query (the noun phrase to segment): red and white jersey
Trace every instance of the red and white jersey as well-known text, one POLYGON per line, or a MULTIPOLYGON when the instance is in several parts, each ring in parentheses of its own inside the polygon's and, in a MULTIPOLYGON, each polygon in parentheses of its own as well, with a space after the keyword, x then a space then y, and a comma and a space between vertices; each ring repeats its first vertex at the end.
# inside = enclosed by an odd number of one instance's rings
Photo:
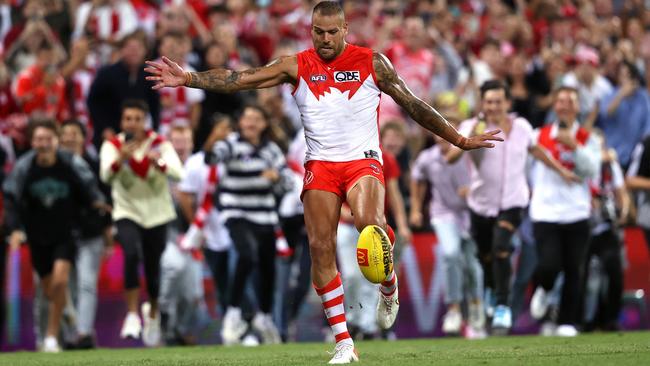
POLYGON ((315 160, 334 162, 344 162, 368 158, 372 158, 382 162, 378 121, 380 96, 373 65, 373 50, 348 44, 342 54, 329 62, 322 59, 313 48, 297 54, 298 68, 297 84, 293 95, 299 109, 304 127, 307 146, 306 161, 315 160))

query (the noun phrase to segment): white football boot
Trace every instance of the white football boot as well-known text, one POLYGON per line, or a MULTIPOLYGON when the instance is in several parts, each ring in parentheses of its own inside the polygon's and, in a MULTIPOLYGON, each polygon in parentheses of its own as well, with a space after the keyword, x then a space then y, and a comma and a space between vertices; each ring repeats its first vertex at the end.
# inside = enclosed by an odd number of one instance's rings
POLYGON ((327 364, 347 364, 353 362, 358 362, 359 358, 353 344, 344 342, 337 343, 333 352, 333 357, 327 364))
POLYGON ((229 307, 227 310, 223 320, 221 335, 224 345, 232 345, 239 344, 242 336, 245 334, 248 326, 246 322, 242 318, 241 313, 241 309, 233 307, 229 307))
POLYGON ((398 282, 396 272, 395 275, 395 290, 391 296, 385 296, 380 289, 380 294, 378 303, 377 308, 377 323, 380 329, 389 329, 394 323, 396 319, 399 309, 398 286, 398 282))
POLYGON ((263 344, 281 344, 281 338, 278 330, 274 323, 270 314, 266 314, 258 312, 253 319, 252 322, 253 329, 254 329, 261 334, 263 344))
POLYGON ((120 333, 120 337, 124 339, 126 338, 139 339, 142 329, 141 320, 138 314, 134 312, 129 312, 126 316, 120 333))
POLYGON ((549 297, 546 291, 540 286, 536 288, 536 289, 531 299, 530 306, 530 314, 534 319, 539 320, 543 318, 546 314, 548 310, 549 304, 549 297))
POLYGON ((57 353, 61 352, 61 349, 58 342, 57 338, 52 336, 49 336, 45 337, 41 351, 47 353, 57 353))
POLYGON ((442 328, 443 332, 448 335, 453 334, 459 334, 461 330, 462 322, 462 315, 460 311, 456 310, 449 310, 444 316, 442 328))
POLYGON ((149 302, 144 302, 141 306, 141 312, 144 324, 142 334, 142 340, 145 346, 150 347, 155 347, 160 346, 162 337, 161 335, 160 314, 155 314, 155 318, 151 318, 151 306, 149 302))

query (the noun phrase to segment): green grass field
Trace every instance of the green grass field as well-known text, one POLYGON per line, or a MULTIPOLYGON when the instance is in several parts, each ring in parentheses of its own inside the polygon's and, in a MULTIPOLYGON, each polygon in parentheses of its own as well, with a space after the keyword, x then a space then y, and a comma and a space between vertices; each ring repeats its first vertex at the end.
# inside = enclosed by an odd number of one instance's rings
MULTIPOLYGON (((622 365, 650 365, 650 332, 632 332, 628 333, 583 335, 573 339, 545 338, 535 336, 515 337, 493 337, 485 340, 471 341, 460 339, 430 339, 389 342, 379 341, 357 343, 362 365, 398 365, 402 366, 421 365, 567 365, 575 366, 622 365)), ((319 343, 300 343, 277 346, 264 346, 253 348, 211 346, 180 348, 142 349, 106 349, 91 351, 72 351, 54 355, 25 352, 0 355, 0 365, 20 366, 25 365, 86 365, 93 366, 112 365, 139 366, 192 365, 325 365, 330 357, 325 351, 331 350, 330 345, 319 343)))

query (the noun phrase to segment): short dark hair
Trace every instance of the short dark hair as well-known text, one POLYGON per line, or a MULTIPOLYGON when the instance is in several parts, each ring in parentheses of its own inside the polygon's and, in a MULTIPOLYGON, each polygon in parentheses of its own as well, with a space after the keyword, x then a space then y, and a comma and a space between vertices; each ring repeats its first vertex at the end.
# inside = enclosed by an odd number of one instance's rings
POLYGON ((145 115, 149 113, 149 107, 147 103, 143 100, 139 99, 127 99, 123 101, 121 111, 122 109, 122 112, 127 109, 138 109, 142 111, 145 115))
POLYGON ((313 10, 313 14, 317 13, 321 15, 328 16, 337 15, 344 16, 343 9, 338 1, 322 1, 315 6, 313 10))
POLYGON ((506 99, 510 100, 511 96, 509 88, 507 84, 499 80, 488 80, 483 83, 480 88, 480 95, 483 99, 487 91, 494 90, 503 90, 505 94, 506 99))
POLYGON ((33 119, 29 121, 28 128, 28 134, 29 140, 31 140, 36 129, 38 128, 42 128, 50 130, 58 137, 59 135, 59 127, 57 123, 54 119, 46 118, 33 119))
POLYGON ((86 126, 82 124, 79 120, 74 119, 70 119, 65 121, 61 124, 61 129, 62 129, 67 126, 74 126, 78 128, 79 128, 84 139, 87 137, 87 131, 86 126))

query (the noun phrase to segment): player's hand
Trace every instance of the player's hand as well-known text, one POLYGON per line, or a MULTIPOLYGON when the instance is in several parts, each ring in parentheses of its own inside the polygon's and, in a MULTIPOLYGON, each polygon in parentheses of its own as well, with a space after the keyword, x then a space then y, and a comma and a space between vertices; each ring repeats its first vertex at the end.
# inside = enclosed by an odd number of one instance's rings
POLYGON ((184 86, 186 82, 187 76, 183 68, 176 63, 164 56, 162 56, 162 63, 150 61, 146 61, 147 67, 143 70, 151 75, 146 77, 147 80, 157 82, 152 88, 154 90, 158 90, 164 87, 173 87, 184 86))
POLYGON ((13 230, 9 237, 9 241, 10 249, 13 251, 18 250, 23 242, 25 242, 26 238, 26 236, 24 232, 20 230, 13 230))
POLYGON ((458 147, 464 150, 472 150, 482 148, 492 148, 495 146, 491 141, 503 142, 503 138, 495 136, 502 132, 499 130, 493 130, 487 132, 466 138, 462 140, 458 147))

